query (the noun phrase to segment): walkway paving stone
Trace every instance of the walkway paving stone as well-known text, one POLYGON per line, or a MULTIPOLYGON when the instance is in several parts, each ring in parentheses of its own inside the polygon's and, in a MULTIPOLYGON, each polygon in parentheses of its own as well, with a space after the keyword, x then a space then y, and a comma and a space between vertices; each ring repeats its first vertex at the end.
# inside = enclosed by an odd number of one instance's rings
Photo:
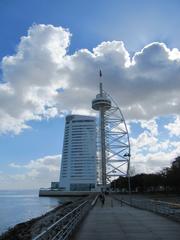
POLYGON ((72 238, 72 240, 180 240, 180 224, 172 221, 166 218, 147 211, 141 210, 124 205, 122 207, 119 201, 114 200, 109 196, 106 197, 105 206, 101 207, 100 199, 81 224, 80 228, 77 231, 72 238))

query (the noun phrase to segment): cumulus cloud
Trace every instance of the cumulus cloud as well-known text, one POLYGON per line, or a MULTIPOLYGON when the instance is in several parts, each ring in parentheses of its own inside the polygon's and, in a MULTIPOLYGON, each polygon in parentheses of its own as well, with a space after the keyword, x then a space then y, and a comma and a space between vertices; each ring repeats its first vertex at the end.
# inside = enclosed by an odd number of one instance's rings
POLYGON ((133 169, 135 169, 135 173, 140 173, 144 172, 145 173, 158 172, 162 170, 163 168, 168 167, 170 166, 172 161, 178 156, 180 155, 180 143, 179 141, 171 140, 164 140, 160 139, 158 134, 154 133, 153 127, 151 132, 146 130, 145 130, 136 138, 131 138, 131 165, 133 169))
POLYGON ((143 146, 144 147, 148 148, 146 147, 150 145, 152 146, 156 145, 157 141, 157 138, 156 138, 151 135, 146 131, 145 131, 139 135, 138 138, 135 139, 131 138, 132 146, 136 146, 138 151, 138 149, 141 150, 142 150, 143 146))
POLYGON ((2 66, 3 78, 0 84, 0 133, 12 132, 16 134, 20 133, 24 129, 29 128, 28 121, 55 117, 67 112, 90 112, 92 98, 94 97, 98 90, 98 71, 100 67, 103 72, 103 78, 104 88, 116 99, 127 119, 150 119, 161 115, 170 114, 179 114, 180 98, 180 51, 176 48, 170 49, 163 43, 155 42, 146 46, 140 51, 136 53, 131 58, 122 41, 103 42, 97 46, 91 51, 87 49, 81 49, 71 55, 67 52, 70 44, 71 34, 68 29, 51 25, 42 25, 34 25, 29 28, 27 35, 21 38, 16 53, 12 56, 5 56, 2 60, 2 66))
POLYGON ((28 163, 23 165, 21 164, 13 163, 13 162, 9 164, 9 167, 17 169, 16 170, 14 174, 5 174, 2 172, 0 172, 0 189, 14 189, 12 188, 19 189, 36 189, 42 187, 50 187, 51 180, 52 181, 57 181, 59 180, 60 168, 61 156, 59 155, 50 155, 52 156, 47 156, 38 159, 32 160, 28 163), (17 172, 20 171, 20 173, 17 172))
POLYGON ((172 137, 173 135, 176 136, 180 136, 180 117, 178 116, 176 116, 173 122, 170 123, 164 126, 167 130, 168 129, 169 132, 172 137))
POLYGON ((32 160, 27 164, 21 165, 14 163, 10 163, 9 166, 16 168, 21 168, 32 169, 36 169, 36 170, 44 168, 42 169, 48 169, 50 171, 56 171, 58 168, 59 167, 60 155, 54 155, 52 156, 45 156, 45 157, 34 160, 32 160))
POLYGON ((158 134, 158 125, 155 119, 152 119, 148 121, 146 120, 147 121, 143 120, 139 121, 141 125, 141 127, 147 129, 149 133, 153 135, 153 136, 157 136, 158 134))
POLYGON ((55 98, 57 94, 57 89, 64 86, 65 84, 63 77, 58 75, 58 69, 63 68, 63 59, 66 53, 66 49, 68 48, 71 34, 67 30, 60 27, 56 28, 51 25, 33 25, 28 31, 28 35, 21 38, 20 42, 17 49, 17 53, 13 56, 5 56, 2 60, 3 83, 0 84, 0 119, 1 121, 0 132, 4 133, 9 132, 13 132, 17 134, 23 129, 29 127, 26 123, 30 120, 40 120, 46 117, 53 117, 59 114, 58 109, 54 106, 56 105, 55 98))

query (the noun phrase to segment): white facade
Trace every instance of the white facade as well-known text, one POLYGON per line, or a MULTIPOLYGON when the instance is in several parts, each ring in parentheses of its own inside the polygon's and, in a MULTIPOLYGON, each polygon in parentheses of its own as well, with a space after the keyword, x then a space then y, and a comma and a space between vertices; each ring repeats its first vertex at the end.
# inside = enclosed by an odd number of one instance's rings
POLYGON ((70 115, 66 117, 66 121, 64 139, 62 158, 61 166, 60 181, 60 189, 67 191, 81 191, 86 190, 88 191, 96 187, 96 177, 97 179, 96 172, 96 120, 94 117, 78 115, 70 115))

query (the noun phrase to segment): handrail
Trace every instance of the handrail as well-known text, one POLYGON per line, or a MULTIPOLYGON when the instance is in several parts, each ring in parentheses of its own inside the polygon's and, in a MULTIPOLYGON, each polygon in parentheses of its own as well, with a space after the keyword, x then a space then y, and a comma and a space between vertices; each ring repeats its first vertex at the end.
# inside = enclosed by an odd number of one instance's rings
POLYGON ((150 211, 161 214, 166 215, 174 215, 175 213, 175 205, 177 205, 172 203, 172 204, 165 202, 161 201, 138 199, 130 198, 129 201, 117 198, 115 198, 116 200, 121 201, 121 205, 123 203, 133 207, 150 211))
POLYGON ((132 199, 132 203, 130 203, 136 207, 146 209, 154 212, 159 213, 166 215, 174 214, 175 212, 174 208, 170 205, 164 202, 163 203, 157 202, 153 200, 140 200, 132 199))
POLYGON ((94 206, 95 205, 98 198, 99 198, 99 193, 92 202, 91 205, 92 206, 94 206))
POLYGON ((82 219, 89 209, 92 208, 95 204, 98 198, 98 194, 93 201, 87 200, 82 203, 64 216, 48 227, 42 232, 32 239, 33 240, 43 240, 47 239, 56 240, 56 239, 61 240, 59 239, 65 240, 72 232, 76 226, 82 219))
POLYGON ((68 213, 57 221, 51 225, 45 230, 34 238, 31 240, 38 240, 42 238, 40 237, 42 237, 46 234, 55 226, 62 222, 64 222, 62 221, 71 215, 76 211, 83 207, 84 205, 88 203, 88 201, 85 201, 77 207, 72 210, 72 211, 68 213))

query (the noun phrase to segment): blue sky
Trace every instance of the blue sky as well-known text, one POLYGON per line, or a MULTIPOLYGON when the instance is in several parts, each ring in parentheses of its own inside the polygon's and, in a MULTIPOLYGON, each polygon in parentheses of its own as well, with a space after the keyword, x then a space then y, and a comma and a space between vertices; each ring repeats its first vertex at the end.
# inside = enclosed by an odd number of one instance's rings
POLYGON ((104 84, 114 98, 119 99, 119 103, 131 129, 131 134, 134 158, 134 164, 137 172, 146 172, 157 171, 169 165, 173 158, 180 153, 179 136, 180 132, 179 127, 180 122, 178 102, 179 84, 180 80, 177 76, 179 72, 180 46, 180 36, 179 20, 180 1, 147 1, 143 0, 127 1, 110 1, 102 0, 92 1, 82 0, 72 1, 46 0, 42 1, 38 0, 25 1, 21 0, 0 0, 0 49, 1 67, 0 82, 2 89, 0 93, 0 118, 2 122, 0 131, 0 188, 33 188, 41 186, 47 186, 49 181, 58 179, 60 156, 62 149, 64 122, 62 115, 66 112, 88 112, 91 106, 91 98, 95 96, 97 79, 96 72, 100 65, 103 69, 104 84), (129 62, 136 54, 136 64, 128 68, 121 67, 121 61, 125 61, 127 53, 130 57, 129 62), (61 60, 47 60, 54 56, 62 53, 61 60), (40 52, 33 44, 36 40, 43 47, 40 52), (59 88, 63 89, 64 94, 55 95, 59 88), (95 62, 91 56, 91 52, 98 58, 95 62), (28 101, 23 100, 30 93, 28 101), (23 40, 23 35, 30 38, 23 40), (46 180, 38 181, 45 176, 46 180), (36 90, 30 91, 36 85, 36 90), (154 144, 154 148, 150 149, 152 143, 154 144), (44 69, 51 69, 47 73, 44 69), (56 40, 52 42, 51 36, 56 40), (48 107, 51 112, 46 112, 48 107), (168 141, 173 142, 173 147, 168 141), (147 144, 142 146, 142 141, 147 144), (44 34, 42 38, 39 32, 44 34), (41 79, 41 83, 35 84, 41 79), (172 51, 173 47, 178 49, 172 51), (32 68, 38 65, 37 69, 32 68), (47 47, 48 51, 43 51, 47 47))
POLYGON ((179 43, 178 38, 180 34, 179 25, 179 17, 178 15, 180 4, 178 0, 169 1, 157 0, 148 1, 142 0, 129 1, 115 0, 109 1, 105 0, 91 1, 86 0, 68 1, 61 1, 55 0, 51 1, 47 0, 42 1, 38 0, 25 1, 21 0, 16 0, 12 1, 8 0, 1 0, 0 5, 0 9, 1 13, 0 17, 1 51, 1 57, 8 54, 14 54, 15 49, 19 41, 20 37, 27 34, 27 29, 34 23, 52 24, 56 26, 62 26, 66 28, 69 28, 73 35, 71 46, 71 51, 77 50, 81 48, 86 48, 91 49, 99 43, 108 40, 123 40, 125 43, 128 50, 133 52, 139 50, 147 44, 154 41, 162 41, 168 43, 170 47, 179 47, 179 43))

